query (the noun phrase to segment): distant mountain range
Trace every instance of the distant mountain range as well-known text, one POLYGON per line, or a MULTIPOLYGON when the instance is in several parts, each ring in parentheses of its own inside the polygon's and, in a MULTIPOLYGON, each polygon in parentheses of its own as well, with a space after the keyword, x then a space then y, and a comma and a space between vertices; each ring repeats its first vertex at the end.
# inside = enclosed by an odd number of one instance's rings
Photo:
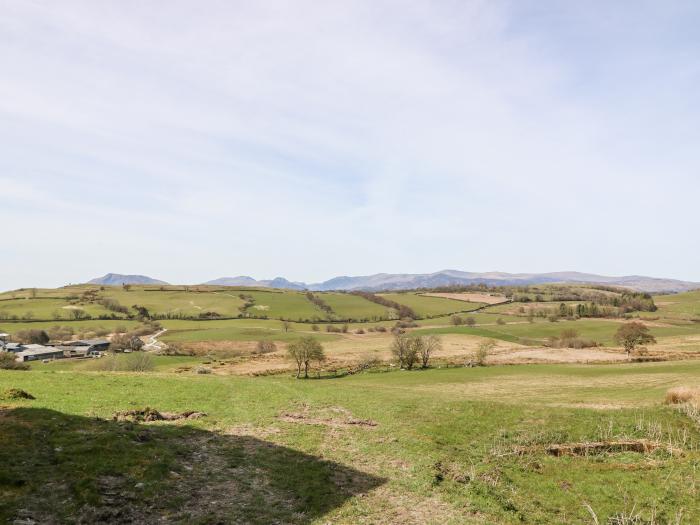
POLYGON ((109 273, 101 277, 90 280, 88 284, 106 285, 113 286, 118 286, 124 284, 149 285, 154 285, 156 284, 165 285, 169 283, 141 275, 128 275, 109 273))
MULTIPOLYGON (((671 292, 681 292, 700 288, 700 283, 669 279, 640 276, 611 277, 577 272, 523 273, 486 272, 482 273, 451 270, 444 270, 439 272, 424 274, 388 274, 384 273, 367 276, 341 276, 319 283, 293 282, 281 277, 270 280, 257 280, 248 276, 224 277, 203 283, 208 285, 257 287, 317 291, 340 290, 348 291, 355 290, 371 291, 428 288, 446 286, 483 284, 491 286, 520 285, 559 283, 601 284, 613 286, 619 286, 652 293, 671 292)), ((168 284, 163 281, 140 275, 124 275, 111 273, 88 282, 92 284, 109 285, 134 284, 168 284)))

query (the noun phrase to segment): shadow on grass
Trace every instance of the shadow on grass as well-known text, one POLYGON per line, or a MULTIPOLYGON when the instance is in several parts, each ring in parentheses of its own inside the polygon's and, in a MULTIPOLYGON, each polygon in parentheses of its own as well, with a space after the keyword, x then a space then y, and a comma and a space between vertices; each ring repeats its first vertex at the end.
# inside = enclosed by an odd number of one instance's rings
POLYGON ((227 435, 169 423, 144 424, 117 422, 65 414, 47 409, 22 408, 0 409, 0 523, 49 523, 308 523, 343 505, 349 498, 369 491, 384 483, 384 479, 251 436, 227 435))

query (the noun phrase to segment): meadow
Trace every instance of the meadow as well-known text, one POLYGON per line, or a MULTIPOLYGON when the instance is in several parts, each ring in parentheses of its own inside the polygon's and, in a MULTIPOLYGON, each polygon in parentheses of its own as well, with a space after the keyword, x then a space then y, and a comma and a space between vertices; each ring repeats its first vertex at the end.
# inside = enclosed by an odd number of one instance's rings
POLYGON ((700 497, 696 471, 700 463, 700 429, 683 413, 662 403, 666 388, 698 382, 699 362, 593 366, 558 365, 444 369, 408 372, 368 373, 331 380, 298 381, 287 375, 257 378, 171 373, 164 361, 190 359, 162 357, 156 371, 144 373, 102 373, 38 364, 29 372, 0 371, 0 392, 19 387, 32 394, 36 400, 3 400, 0 458, 4 467, 0 479, 0 521, 10 521, 18 515, 41 522, 49 516, 63 520, 131 520, 203 523, 239 521, 265 523, 593 523, 592 510, 601 523, 633 516, 658 523, 697 523, 700 518, 700 497), (665 444, 654 452, 613 452, 556 457, 546 452, 554 444, 607 440, 642 439, 665 444), (194 410, 207 413, 202 419, 155 423, 112 421, 116 412, 146 407, 175 413, 194 410), (121 509, 115 502, 130 502, 121 509))
POLYGON ((25 290, 0 294, 0 303, 34 312, 30 319, 0 319, 0 333, 68 325, 77 337, 148 327, 177 356, 147 352, 141 372, 125 371, 137 352, 96 359, 33 362, 29 371, 0 370, 0 522, 267 523, 319 524, 326 523, 448 524, 573 523, 693 524, 700 522, 700 423, 691 413, 663 403, 666 390, 679 386, 700 387, 700 323, 692 322, 698 294, 659 296, 657 312, 633 312, 628 318, 559 320, 523 317, 517 302, 492 306, 412 293, 381 294, 414 310, 419 319, 396 321, 396 311, 355 294, 315 292, 316 303, 303 292, 219 287, 144 287, 96 289, 97 296, 147 308, 158 322, 147 324, 129 309, 131 319, 41 319, 67 304, 88 310, 103 307, 89 296, 96 287, 79 286, 60 290, 25 290), (391 353, 394 329, 410 335, 439 335, 441 342, 427 370, 400 371, 391 353), (614 341, 615 330, 630 320, 642 320, 658 342, 647 349, 656 362, 631 362, 614 341), (303 336, 313 336, 324 346, 326 361, 313 365, 311 380, 295 380, 286 345, 303 336), (603 346, 592 349, 553 348, 548 341, 570 330, 603 346), (172 418, 195 411, 198 417, 149 421, 120 413, 148 408, 172 418), (551 451, 603 442, 607 448, 558 455, 551 451), (472 366, 480 345, 494 341, 482 366, 472 366), (276 342, 269 352, 257 352, 259 340, 276 342), (11 389, 23 389, 36 399, 18 399, 11 389), (199 318, 207 310, 229 318, 199 318), (469 318, 473 325, 455 324, 455 312, 463 322, 469 318))

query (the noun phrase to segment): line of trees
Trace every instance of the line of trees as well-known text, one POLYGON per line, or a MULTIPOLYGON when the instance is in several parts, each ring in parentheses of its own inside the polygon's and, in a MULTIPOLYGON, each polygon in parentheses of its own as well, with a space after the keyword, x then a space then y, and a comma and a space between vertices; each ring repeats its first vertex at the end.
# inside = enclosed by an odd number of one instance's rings
POLYGON ((329 318, 334 316, 334 312, 330 306, 320 297, 316 295, 311 292, 307 292, 306 297, 310 302, 320 309, 326 313, 329 318))
POLYGON ((395 301, 386 298, 369 292, 361 291, 353 291, 352 294, 357 295, 365 299, 388 308, 391 308, 397 311, 399 318, 405 318, 416 319, 419 317, 414 310, 407 306, 400 304, 395 301))

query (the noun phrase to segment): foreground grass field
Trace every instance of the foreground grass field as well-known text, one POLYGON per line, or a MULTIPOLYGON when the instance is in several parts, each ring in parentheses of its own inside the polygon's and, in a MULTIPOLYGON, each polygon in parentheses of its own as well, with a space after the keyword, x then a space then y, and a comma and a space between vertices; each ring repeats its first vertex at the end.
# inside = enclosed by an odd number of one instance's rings
POLYGON ((691 524, 700 522, 700 485, 698 481, 700 430, 690 418, 661 402, 667 388, 700 383, 700 361, 596 366, 518 366, 359 374, 339 379, 299 381, 286 376, 255 378, 171 373, 177 365, 197 359, 160 357, 154 373, 104 373, 38 364, 30 372, 0 371, 0 395, 10 388, 21 388, 34 395, 36 400, 3 399, 0 415, 0 521, 115 522, 264 523, 593 523, 589 508, 603 524, 610 518, 639 514, 641 520, 691 524), (664 445, 648 453, 618 452, 558 457, 545 453, 550 444, 623 439, 646 439, 664 445), (202 419, 152 423, 111 421, 115 412, 147 407, 170 412, 205 411, 202 419))

